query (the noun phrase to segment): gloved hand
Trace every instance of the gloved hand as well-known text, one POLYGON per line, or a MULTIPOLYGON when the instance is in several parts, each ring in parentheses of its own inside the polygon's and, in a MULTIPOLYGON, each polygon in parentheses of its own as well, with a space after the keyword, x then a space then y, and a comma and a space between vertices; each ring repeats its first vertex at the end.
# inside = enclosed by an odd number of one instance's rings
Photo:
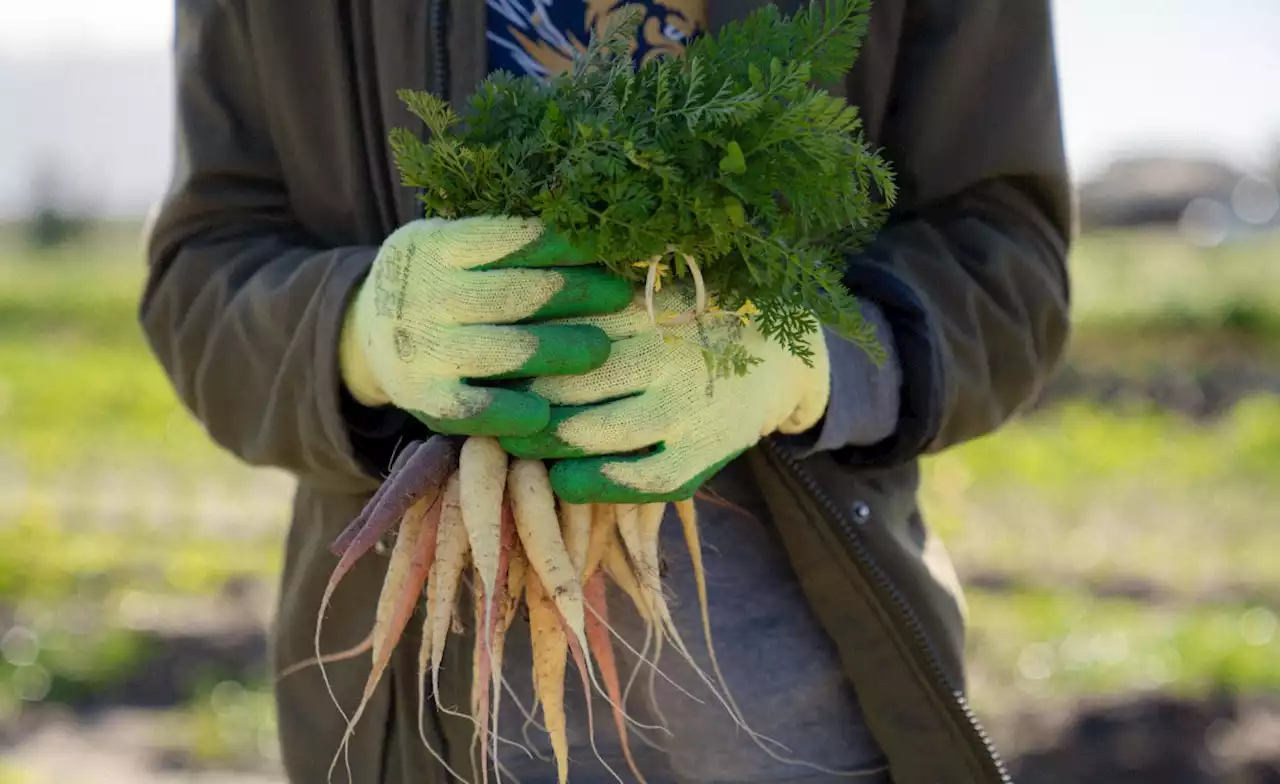
POLYGON ((340 367, 345 384, 356 399, 367 406, 396 405, 441 433, 477 435, 525 435, 537 432, 549 422, 549 403, 533 394, 481 381, 584 373, 600 366, 609 355, 610 341, 599 325, 544 323, 552 319, 616 313, 629 305, 633 293, 625 281, 599 267, 587 268, 594 260, 545 231, 537 220, 487 216, 455 220, 423 219, 402 226, 385 240, 349 308, 340 340, 340 367))
MULTIPOLYGON (((795 434, 811 429, 823 416, 830 394, 828 355, 821 331, 806 337, 814 353, 810 367, 750 324, 736 327, 746 351, 761 360, 744 376, 714 374, 704 359, 703 342, 734 328, 735 313, 723 313, 701 319, 702 332, 697 324, 654 328, 642 303, 638 302, 617 315, 570 321, 600 326, 615 341, 609 358, 600 368, 578 376, 535 379, 529 388, 555 405, 548 427, 534 436, 500 438, 504 450, 519 458, 564 458, 550 468, 552 488, 566 502, 636 503, 690 498, 703 482, 761 438, 775 432, 795 434), (639 456, 622 454, 654 447, 657 451, 639 456)), ((692 299, 665 286, 654 298, 657 312, 682 313, 692 308, 692 299)))

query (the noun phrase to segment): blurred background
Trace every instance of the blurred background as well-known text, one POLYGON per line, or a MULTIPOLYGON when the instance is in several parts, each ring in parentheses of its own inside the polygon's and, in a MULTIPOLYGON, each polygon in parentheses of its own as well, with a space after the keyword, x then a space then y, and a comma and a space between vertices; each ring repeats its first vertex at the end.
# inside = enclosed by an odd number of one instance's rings
MULTIPOLYGON (((1068 359, 1036 404, 1007 429, 927 462, 926 511, 951 548, 971 600, 973 701, 1023 782, 1280 783, 1280 159, 1280 4, 1273 0, 1059 0, 1055 6, 1068 149, 1080 199, 1081 235, 1072 258, 1076 328, 1068 359)), ((169 3, 162 0, 45 0, 0 7, 0 584, 0 783, 278 782, 272 708, 262 664, 291 480, 278 472, 248 469, 215 448, 177 402, 141 339, 134 317, 143 271, 139 226, 165 185, 170 161, 169 3)))

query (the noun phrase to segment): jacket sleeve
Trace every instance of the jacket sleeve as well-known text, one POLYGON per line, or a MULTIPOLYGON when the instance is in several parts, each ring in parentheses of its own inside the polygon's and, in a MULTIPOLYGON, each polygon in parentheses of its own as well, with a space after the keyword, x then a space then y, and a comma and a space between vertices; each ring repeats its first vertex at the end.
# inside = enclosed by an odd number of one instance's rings
POLYGON ((891 323, 903 375, 898 421, 893 435, 873 445, 842 449, 839 456, 858 463, 893 464, 991 433, 1032 400, 1061 359, 1068 334, 1069 285, 1066 262, 1074 216, 1064 152, 1049 4, 1046 0, 923 0, 906 4, 904 22, 877 142, 893 166, 900 191, 890 222, 872 244, 850 262, 846 278, 851 291, 878 304, 891 323))
POLYGON ((361 410, 351 402, 340 379, 336 349, 344 307, 376 255, 376 247, 325 247, 308 236, 293 218, 261 104, 245 22, 236 0, 179 0, 174 35, 176 138, 173 180, 155 214, 147 236, 148 275, 140 306, 140 321, 147 340, 180 397, 215 442, 250 464, 276 466, 336 488, 368 488, 387 457, 364 446, 386 443, 403 424, 395 415, 361 410))

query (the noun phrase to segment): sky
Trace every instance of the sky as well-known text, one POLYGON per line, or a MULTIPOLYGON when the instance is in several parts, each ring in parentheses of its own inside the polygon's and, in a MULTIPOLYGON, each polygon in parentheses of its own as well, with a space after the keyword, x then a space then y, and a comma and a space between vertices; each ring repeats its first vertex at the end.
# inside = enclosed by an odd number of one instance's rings
MULTIPOLYGON (((1078 177, 1092 175, 1117 153, 1139 150, 1211 154, 1245 167, 1262 166, 1280 145, 1280 0, 1053 0, 1067 148, 1072 168, 1078 177)), ((33 58, 47 61, 60 55, 93 56, 164 54, 169 42, 173 0, 41 0, 0 4, 0 59, 13 63, 33 58)), ((154 103, 153 111, 163 117, 168 99, 165 80, 155 80, 150 92, 135 99, 154 103)), ((167 128, 153 130, 157 144, 167 143, 167 128)), ((25 122, 11 115, 0 122, 25 122)))

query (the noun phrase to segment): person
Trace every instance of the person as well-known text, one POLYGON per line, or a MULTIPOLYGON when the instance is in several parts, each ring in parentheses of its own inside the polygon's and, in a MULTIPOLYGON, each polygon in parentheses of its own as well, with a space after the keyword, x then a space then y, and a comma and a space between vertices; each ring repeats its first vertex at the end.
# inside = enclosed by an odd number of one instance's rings
MULTIPOLYGON (((377 3, 177 0, 174 42, 176 141, 172 182, 148 229, 148 270, 138 315, 151 347, 184 402, 214 441, 249 464, 284 468, 297 477, 271 649, 275 672, 311 656, 320 598, 336 560, 325 548, 367 501, 405 443, 437 433, 494 435, 532 455, 557 459, 558 490, 586 500, 644 499, 704 488, 720 500, 700 501, 716 647, 726 679, 750 728, 787 748, 748 736, 673 653, 662 658, 662 671, 701 703, 663 680, 633 689, 626 707, 640 725, 667 724, 669 734, 637 729, 631 744, 649 782, 886 781, 908 784, 1009 781, 1008 768, 965 699, 963 593, 943 547, 924 522, 917 498, 922 458, 997 430, 1031 400, 1060 360, 1069 329, 1067 257, 1073 223, 1048 0, 875 0, 867 38, 840 92, 859 109, 867 136, 892 163, 900 192, 887 226, 843 271, 889 355, 882 365, 825 332, 812 369, 769 354, 753 386, 710 392, 678 350, 656 347, 627 290, 527 220, 495 215, 448 221, 423 215, 412 190, 401 186, 386 136, 394 126, 422 131, 395 92, 420 88, 459 102, 495 67, 541 78, 566 67, 576 49, 624 3, 613 0, 381 0, 377 3), (483 379, 514 376, 533 381, 528 387, 485 385, 483 379), (662 445, 638 460, 625 452, 662 445)), ((422 743, 418 727, 455 770, 468 771, 472 727, 465 719, 419 705, 413 623, 349 744, 351 768, 358 782, 448 781, 449 775, 422 743)), ((325 782, 346 723, 314 667, 278 681, 275 693, 284 769, 293 782, 325 782)), ((634 57, 680 56, 688 41, 766 5, 760 0, 646 0, 634 57)), ((348 648, 366 635, 386 560, 366 557, 346 577, 325 618, 324 651, 348 648)), ((596 755, 587 739, 582 695, 568 679, 572 781, 614 781, 601 762, 626 775, 605 702, 595 702, 596 755)), ((527 630, 511 629, 504 668, 510 679, 500 726, 517 727, 531 704, 527 630)), ((664 522, 665 582, 678 599, 695 595, 676 522, 664 522)), ((439 697, 445 705, 467 706, 469 653, 455 644, 447 649, 439 697)), ((348 716, 363 689, 367 658, 327 667, 334 694, 348 716)), ((554 766, 504 742, 499 753, 508 779, 554 782, 554 766)), ((702 639, 696 602, 673 602, 684 639, 702 639)), ((615 625, 638 650, 643 628, 620 604, 615 625)), ((548 745, 533 732, 531 745, 546 759, 548 745)))

